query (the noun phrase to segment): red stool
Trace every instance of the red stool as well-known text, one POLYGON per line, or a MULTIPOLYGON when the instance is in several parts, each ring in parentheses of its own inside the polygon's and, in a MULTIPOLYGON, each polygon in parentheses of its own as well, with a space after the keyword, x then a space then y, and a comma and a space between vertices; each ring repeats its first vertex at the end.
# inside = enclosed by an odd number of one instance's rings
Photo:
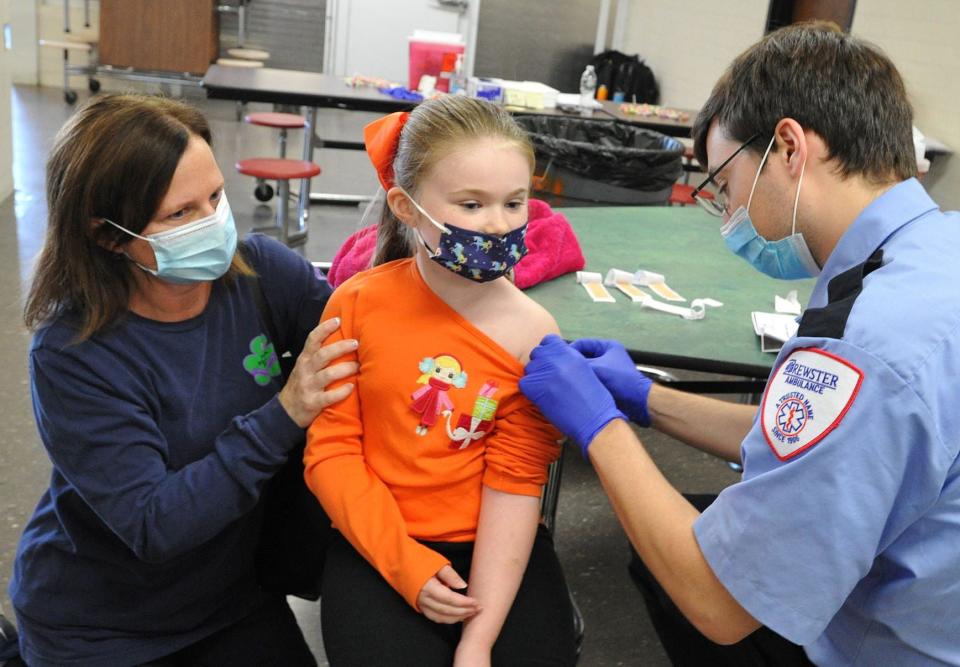
MULTIPOLYGON (((244 117, 244 122, 255 125, 279 129, 279 157, 282 159, 286 158, 287 137, 287 129, 303 129, 306 124, 306 119, 302 116, 296 114, 275 112, 260 112, 249 114, 244 117)), ((267 202, 274 196, 273 188, 262 179, 258 179, 254 194, 257 200, 267 202)))
POLYGON ((289 199, 289 180, 294 179, 309 179, 321 173, 321 168, 313 162, 280 158, 252 158, 237 162, 235 166, 239 173, 261 179, 277 180, 278 186, 278 201, 276 223, 274 227, 265 228, 265 230, 277 231, 282 241, 289 246, 297 245, 306 241, 307 232, 304 214, 298 210, 297 231, 293 234, 288 233, 289 199))
MULTIPOLYGON (((697 203, 691 195, 695 188, 691 185, 682 183, 675 183, 672 188, 668 201, 668 205, 692 205, 697 203)), ((714 194, 704 190, 699 194, 706 199, 714 199, 714 194)))

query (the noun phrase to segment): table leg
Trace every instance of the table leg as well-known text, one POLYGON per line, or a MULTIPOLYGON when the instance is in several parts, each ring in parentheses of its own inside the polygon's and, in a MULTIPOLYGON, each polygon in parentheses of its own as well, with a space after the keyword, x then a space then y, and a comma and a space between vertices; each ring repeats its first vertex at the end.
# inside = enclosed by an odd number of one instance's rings
POLYGON ((310 196, 310 203, 317 203, 342 204, 359 204, 371 201, 375 197, 368 195, 355 195, 345 194, 323 193, 312 193, 310 196))
MULTIPOLYGON (((309 216, 310 192, 310 178, 302 178, 298 195, 297 218, 297 231, 290 235, 290 244, 298 244, 304 242, 307 236, 307 223, 309 216)), ((317 107, 308 107, 306 113, 306 121, 303 129, 304 135, 302 160, 307 161, 312 161, 315 146, 314 142, 317 113, 317 107)))
MULTIPOLYGON (((373 197, 369 195, 357 195, 326 193, 310 193, 310 179, 302 179, 298 197, 298 230, 290 236, 291 244, 301 243, 306 239, 307 231, 307 221, 309 217, 309 207, 310 203, 358 204, 371 201, 373 197)), ((355 150, 364 150, 364 144, 360 142, 336 141, 324 141, 316 135, 317 107, 307 108, 304 142, 303 161, 312 161, 315 151, 324 147, 336 149, 355 150)))
MULTIPOLYGON (((310 194, 310 203, 343 204, 361 204, 372 200, 374 196, 366 195, 360 195, 329 193, 315 193, 310 194)), ((326 148, 344 150, 356 150, 361 151, 365 150, 364 142, 332 140, 324 140, 315 134, 313 139, 315 150, 321 150, 326 148)))

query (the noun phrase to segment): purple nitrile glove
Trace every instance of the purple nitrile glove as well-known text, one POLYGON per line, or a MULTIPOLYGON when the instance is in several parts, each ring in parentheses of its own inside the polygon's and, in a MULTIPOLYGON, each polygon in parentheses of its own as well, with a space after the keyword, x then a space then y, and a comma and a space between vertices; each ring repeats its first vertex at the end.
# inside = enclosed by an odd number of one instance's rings
POLYGON ((535 404, 552 423, 580 447, 582 454, 586 458, 589 445, 599 431, 611 421, 618 418, 627 419, 617 408, 613 398, 591 369, 586 359, 557 335, 549 334, 531 352, 524 376, 519 383, 522 393, 535 404))
POLYGON ((644 427, 650 426, 650 419, 647 404, 648 397, 653 381, 638 370, 623 345, 615 340, 581 339, 573 342, 571 346, 585 356, 590 367, 613 397, 617 406, 621 410, 635 423, 644 427))

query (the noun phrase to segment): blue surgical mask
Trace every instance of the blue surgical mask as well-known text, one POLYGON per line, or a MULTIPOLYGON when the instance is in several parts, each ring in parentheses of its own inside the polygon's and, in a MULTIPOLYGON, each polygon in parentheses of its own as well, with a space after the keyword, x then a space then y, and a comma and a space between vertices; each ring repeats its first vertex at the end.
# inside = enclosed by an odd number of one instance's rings
POLYGON ((442 224, 433 219, 408 193, 407 196, 417 209, 435 226, 442 232, 436 249, 431 249, 425 241, 419 231, 415 229, 418 240, 426 250, 431 260, 451 271, 476 282, 488 282, 503 276, 510 271, 527 252, 525 241, 527 228, 526 224, 501 236, 468 230, 449 224, 442 224))
POLYGON ((761 272, 771 277, 781 279, 799 279, 819 276, 820 269, 813 257, 802 234, 796 232, 796 218, 800 189, 805 168, 805 161, 801 169, 793 211, 791 236, 775 241, 770 241, 759 235, 752 222, 748 213, 756 185, 763 166, 775 140, 771 139, 755 176, 746 207, 741 205, 721 228, 721 233, 726 245, 731 251, 745 260, 761 272))
POLYGON ((167 282, 181 284, 215 280, 225 274, 230 267, 237 245, 237 233, 232 213, 225 194, 221 194, 216 210, 212 215, 175 228, 171 230, 143 236, 135 233, 104 217, 104 221, 134 237, 149 242, 154 252, 158 268, 153 269, 137 263, 141 269, 167 282))

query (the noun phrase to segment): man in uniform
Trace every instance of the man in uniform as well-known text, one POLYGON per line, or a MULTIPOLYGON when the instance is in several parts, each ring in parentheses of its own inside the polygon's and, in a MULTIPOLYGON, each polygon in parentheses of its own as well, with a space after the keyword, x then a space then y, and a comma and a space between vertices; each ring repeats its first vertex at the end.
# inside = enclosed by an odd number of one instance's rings
POLYGON ((533 352, 520 388, 588 455, 642 564, 634 568, 666 649, 676 664, 957 665, 960 657, 960 214, 941 212, 915 178, 910 108, 902 80, 891 62, 875 48, 826 24, 803 24, 772 32, 737 58, 716 85, 693 127, 696 153, 718 195, 703 206, 724 219, 721 232, 728 247, 763 272, 782 279, 819 276, 796 335, 780 351, 759 409, 657 387, 636 370, 622 346, 612 341, 545 339, 533 352), (702 450, 743 463, 743 477, 706 506, 696 507, 668 485, 626 420, 657 429, 702 450))

